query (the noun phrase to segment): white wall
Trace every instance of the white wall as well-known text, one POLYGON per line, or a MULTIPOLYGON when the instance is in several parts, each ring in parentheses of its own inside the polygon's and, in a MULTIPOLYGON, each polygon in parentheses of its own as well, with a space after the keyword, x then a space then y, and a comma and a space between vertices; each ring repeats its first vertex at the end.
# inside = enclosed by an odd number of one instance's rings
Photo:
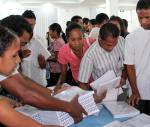
POLYGON ((29 7, 25 7, 24 10, 33 10, 35 14, 37 19, 36 20, 35 31, 34 29, 35 34, 41 36, 43 38, 45 38, 46 34, 46 33, 48 30, 49 25, 55 22, 57 22, 57 9, 58 8, 54 7, 50 9, 48 9, 37 7, 35 8, 31 7, 33 8, 29 7))
POLYGON ((58 8, 58 15, 57 20, 58 18, 58 23, 61 23, 59 24, 63 27, 62 28, 64 31, 65 33, 66 26, 66 22, 69 20, 70 21, 72 17, 72 16, 77 15, 78 15, 82 17, 86 17, 90 18, 89 8, 84 7, 80 8, 82 7, 74 7, 72 8, 58 8))
MULTIPOLYGON (((70 20, 72 16, 77 15, 79 15, 83 17, 94 18, 99 13, 104 12, 105 14, 106 10, 105 7, 83 7, 79 6, 67 7, 60 7, 51 5, 47 6, 42 6, 44 5, 38 6, 22 6, 18 4, 15 1, 15 5, 10 4, 10 1, 9 4, 6 1, 4 4, 0 4, 0 12, 2 12, 4 13, 1 13, 0 18, 1 19, 11 14, 22 14, 24 10, 29 9, 33 10, 35 12, 37 19, 37 23, 35 29, 35 33, 42 37, 45 37, 45 34, 48 30, 48 26, 53 23, 56 22, 58 22, 62 27, 65 33, 66 24, 66 21, 70 20), (8 9, 6 10, 6 5, 8 9)), ((128 10, 128 8, 123 12, 118 11, 118 15, 122 18, 124 18, 128 20, 129 24, 129 30, 130 32, 137 28, 139 24, 138 22, 136 13, 134 9, 129 8, 128 10)))

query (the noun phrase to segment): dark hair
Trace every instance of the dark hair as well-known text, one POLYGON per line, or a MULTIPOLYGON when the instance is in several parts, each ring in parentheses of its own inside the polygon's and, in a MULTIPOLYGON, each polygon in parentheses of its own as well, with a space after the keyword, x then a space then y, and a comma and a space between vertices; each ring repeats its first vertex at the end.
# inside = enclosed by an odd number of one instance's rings
POLYGON ((125 27, 123 22, 121 18, 117 16, 114 16, 114 15, 110 17, 109 22, 112 21, 117 21, 120 25, 120 26, 121 32, 120 30, 121 34, 119 34, 123 37, 125 37, 125 27))
POLYGON ((122 19, 122 20, 124 24, 124 26, 127 30, 128 26, 128 21, 126 19, 122 19))
POLYGON ((0 56, 3 56, 4 52, 10 47, 13 42, 13 39, 14 41, 17 37, 17 35, 5 27, 0 25, 0 56))
POLYGON ((82 26, 76 23, 71 23, 71 25, 70 23, 66 29, 66 37, 68 38, 72 30, 76 29, 80 29, 82 32, 83 34, 83 30, 82 26))
POLYGON ((30 25, 22 16, 18 15, 11 15, 1 20, 1 25, 6 27, 10 29, 16 33, 19 37, 23 35, 24 31, 28 32, 31 36, 33 32, 31 26, 30 25))
POLYGON ((92 25, 96 25, 97 23, 96 19, 92 19, 89 21, 92 25))
POLYGON ((139 0, 136 7, 136 11, 138 10, 147 9, 145 10, 150 9, 150 0, 139 0))
POLYGON ((101 14, 97 14, 96 17, 96 21, 98 24, 102 24, 105 20, 109 20, 109 16, 108 18, 107 14, 103 13, 99 13, 101 14))
POLYGON ((34 19, 36 20, 36 17, 33 11, 31 10, 27 10, 21 15, 25 18, 34 19))
POLYGON ((56 31, 59 36, 61 35, 63 39, 65 42, 66 44, 67 42, 67 40, 65 35, 63 31, 62 30, 61 26, 57 23, 54 23, 50 25, 49 28, 50 30, 55 31, 56 31))
POLYGON ((119 36, 119 30, 117 26, 111 23, 108 23, 104 24, 101 28, 99 32, 99 37, 103 40, 107 38, 109 36, 111 36, 115 38, 119 36))
POLYGON ((89 23, 89 19, 87 18, 83 18, 83 24, 88 24, 89 23))
POLYGON ((71 22, 72 21, 67 21, 66 24, 67 27, 71 22))
POLYGON ((76 22, 77 23, 79 19, 82 19, 82 17, 77 15, 75 17, 74 15, 71 19, 71 22, 76 22))

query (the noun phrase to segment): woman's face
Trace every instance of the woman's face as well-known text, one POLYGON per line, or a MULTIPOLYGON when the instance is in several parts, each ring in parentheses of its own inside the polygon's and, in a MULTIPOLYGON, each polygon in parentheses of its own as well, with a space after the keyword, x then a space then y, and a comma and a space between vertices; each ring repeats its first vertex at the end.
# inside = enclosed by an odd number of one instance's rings
POLYGON ((49 34, 52 39, 56 38, 55 37, 55 31, 54 31, 50 29, 49 30, 49 34))
POLYGON ((17 65, 20 61, 20 57, 18 56, 18 52, 20 49, 20 42, 18 38, 14 40, 13 40, 12 44, 8 47, 2 56, 0 56, 0 73, 1 73, 8 76, 9 75, 12 73, 17 66, 17 65))
POLYGON ((80 51, 82 49, 83 45, 83 34, 81 30, 79 29, 73 29, 69 34, 68 41, 71 48, 75 51, 80 51))

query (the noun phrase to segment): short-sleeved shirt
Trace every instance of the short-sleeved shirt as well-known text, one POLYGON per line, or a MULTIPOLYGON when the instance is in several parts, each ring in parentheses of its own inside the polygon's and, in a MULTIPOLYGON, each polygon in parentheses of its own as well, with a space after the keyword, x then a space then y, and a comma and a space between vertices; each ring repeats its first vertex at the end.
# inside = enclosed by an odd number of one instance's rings
MULTIPOLYGON (((0 82, 8 78, 10 77, 5 75, 4 75, 0 73, 0 82)), ((20 72, 17 71, 17 67, 12 74, 10 76, 14 75, 20 72)), ((1 86, 0 84, 0 88, 1 90, 1 86)))
POLYGON ((95 38, 91 37, 88 36, 90 35, 85 34, 85 37, 83 38, 83 42, 86 48, 88 48, 97 40, 95 38))
MULTIPOLYGON (((65 43, 63 39, 61 38, 56 39, 55 41, 51 42, 51 46, 49 47, 49 51, 51 55, 50 58, 55 58, 56 52, 59 52, 59 50, 65 43)), ((57 62, 50 61, 49 64, 50 62, 50 72, 53 73, 60 73, 61 71, 60 66, 61 65, 57 62)))
POLYGON ((79 74, 78 76, 78 80, 83 83, 88 83, 89 79, 91 75, 91 73, 94 80, 95 80, 102 76, 105 73, 110 70, 113 70, 117 76, 120 76, 123 68, 124 53, 124 38, 120 37, 119 37, 117 45, 115 46, 111 52, 108 52, 105 50, 100 46, 98 41, 93 44, 86 52, 83 58, 82 59, 80 66, 79 74))
MULTIPOLYGON (((5 75, 4 75, 0 73, 0 82, 8 78, 10 77, 5 75)), ((14 75, 20 72, 17 71, 17 67, 12 74, 10 76, 14 75)))
POLYGON ((99 34, 100 28, 98 27, 94 27, 91 31, 89 35, 89 37, 92 37, 96 39, 97 41, 99 34))
POLYGON ((137 85, 141 98, 141 99, 146 100, 150 100, 150 30, 145 30, 141 27, 136 30, 128 35, 127 34, 125 45, 125 59, 124 64, 131 65, 135 65, 136 75, 136 79, 137 85))
POLYGON ((26 45, 27 50, 28 49, 31 50, 31 55, 23 59, 22 58, 21 65, 22 69, 22 73, 33 80, 39 84, 43 86, 46 86, 47 85, 46 76, 46 69, 41 69, 39 66, 38 58, 39 54, 42 54, 44 57, 46 61, 50 56, 51 55, 47 49, 46 45, 43 44, 43 40, 36 36, 33 36, 31 40, 29 41, 31 42, 26 45))
MULTIPOLYGON (((58 62, 61 64, 68 64, 69 62, 70 66, 70 70, 71 69, 74 80, 78 81, 77 80, 79 70, 79 66, 80 66, 81 59, 76 56, 73 52, 69 45, 70 44, 66 44, 61 48, 60 48, 58 56, 58 62)), ((87 49, 87 48, 84 44, 83 49, 83 55, 87 49)))

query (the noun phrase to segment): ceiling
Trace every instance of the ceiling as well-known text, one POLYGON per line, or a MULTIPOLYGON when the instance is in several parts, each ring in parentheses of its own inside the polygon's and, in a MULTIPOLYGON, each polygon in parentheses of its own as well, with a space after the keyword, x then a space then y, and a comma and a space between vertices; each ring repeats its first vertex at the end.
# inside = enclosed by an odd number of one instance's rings
MULTIPOLYGON (((94 6, 101 5, 105 4, 105 0, 14 0, 16 1, 23 5, 32 6, 32 5, 34 6, 38 6, 42 4, 50 2, 51 3, 55 5, 62 6, 94 6)), ((119 5, 134 6, 135 6, 138 0, 117 0, 119 1, 119 5)), ((2 1, 7 1, 5 0, 4 0, 2 1)))

